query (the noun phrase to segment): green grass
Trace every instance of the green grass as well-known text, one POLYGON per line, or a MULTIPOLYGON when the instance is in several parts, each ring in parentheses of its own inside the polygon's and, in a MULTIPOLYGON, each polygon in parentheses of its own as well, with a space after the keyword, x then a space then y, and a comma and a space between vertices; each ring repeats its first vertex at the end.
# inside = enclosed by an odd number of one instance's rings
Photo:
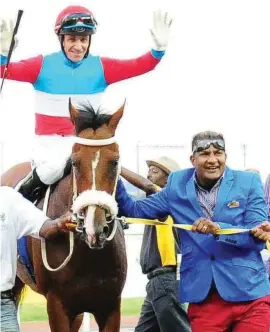
POLYGON ((123 297, 121 306, 122 310, 122 315, 125 316, 137 316, 140 314, 142 303, 143 305, 144 298, 124 298, 123 297))
POLYGON ((36 321, 45 321, 49 320, 47 318, 46 304, 34 304, 30 303, 32 304, 22 304, 20 308, 20 318, 21 322, 36 321))
MULTIPOLYGON (((46 304, 26 304, 26 303, 21 305, 20 317, 21 321, 21 322, 38 321, 47 321, 47 317, 46 304)), ((123 299, 122 300, 122 315, 125 316, 137 316, 139 315, 144 298, 125 298, 123 299)))

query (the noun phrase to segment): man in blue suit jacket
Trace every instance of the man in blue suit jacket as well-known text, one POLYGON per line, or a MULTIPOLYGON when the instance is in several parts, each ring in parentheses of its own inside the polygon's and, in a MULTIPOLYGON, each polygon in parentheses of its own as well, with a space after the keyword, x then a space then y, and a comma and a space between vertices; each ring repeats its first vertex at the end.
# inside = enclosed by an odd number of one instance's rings
POLYGON ((255 332, 269 332, 270 322, 270 287, 264 264, 259 251, 265 248, 265 242, 257 238, 249 231, 240 234, 215 236, 217 229, 236 228, 253 229, 253 233, 260 237, 259 225, 267 219, 267 213, 262 184, 259 175, 255 173, 232 170, 226 166, 226 156, 224 139, 222 135, 214 132, 203 132, 194 136, 192 143, 192 152, 191 161, 194 168, 173 172, 169 177, 167 186, 160 192, 145 199, 134 201, 129 197, 120 180, 117 190, 117 199, 120 209, 126 216, 152 219, 165 217, 170 214, 176 223, 193 224, 193 232, 179 230, 182 254, 180 288, 180 302, 189 302, 189 316, 193 332, 218 332, 230 330, 240 332, 244 331, 255 332))

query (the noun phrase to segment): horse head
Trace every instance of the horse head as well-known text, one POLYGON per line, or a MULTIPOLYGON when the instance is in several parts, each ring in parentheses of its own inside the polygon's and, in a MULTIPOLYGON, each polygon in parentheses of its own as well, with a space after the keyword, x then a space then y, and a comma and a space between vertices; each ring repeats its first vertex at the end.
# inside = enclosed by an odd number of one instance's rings
POLYGON ((80 233, 82 238, 90 248, 97 249, 103 248, 104 244, 112 239, 116 231, 117 225, 117 204, 114 198, 118 177, 120 172, 119 153, 119 147, 115 140, 115 132, 118 124, 123 114, 125 103, 112 115, 104 114, 99 109, 96 113, 91 106, 84 105, 82 109, 76 108, 72 105, 70 100, 69 107, 71 120, 74 125, 76 133, 75 141, 72 151, 71 159, 73 178, 73 193, 74 197, 73 206, 73 211, 78 218, 80 227, 76 227, 80 233))

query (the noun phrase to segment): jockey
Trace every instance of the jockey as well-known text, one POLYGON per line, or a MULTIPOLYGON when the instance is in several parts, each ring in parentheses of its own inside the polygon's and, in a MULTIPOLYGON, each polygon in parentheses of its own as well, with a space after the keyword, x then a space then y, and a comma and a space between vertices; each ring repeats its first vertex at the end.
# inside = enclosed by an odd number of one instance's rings
MULTIPOLYGON (((146 73, 154 69, 164 55, 168 42, 170 26, 172 21, 167 15, 160 12, 155 12, 153 18, 153 27, 151 31, 153 45, 152 50, 137 58, 128 60, 121 60, 91 55, 90 49, 92 36, 97 31, 97 22, 92 12, 85 7, 77 6, 68 6, 57 17, 54 29, 61 46, 61 51, 44 56, 40 55, 18 62, 11 62, 8 67, 6 79, 31 83, 35 90, 35 124, 36 144, 33 157, 33 171, 22 186, 21 191, 26 197, 34 189, 42 184, 51 185, 62 177, 67 158, 70 156, 74 129, 69 116, 68 103, 68 98, 72 97, 72 101, 79 102, 87 99, 94 106, 100 106, 99 102, 103 91, 110 84, 146 73)), ((8 51, 12 40, 13 28, 12 22, 0 20, 0 72, 2 78, 7 58, 8 51)))

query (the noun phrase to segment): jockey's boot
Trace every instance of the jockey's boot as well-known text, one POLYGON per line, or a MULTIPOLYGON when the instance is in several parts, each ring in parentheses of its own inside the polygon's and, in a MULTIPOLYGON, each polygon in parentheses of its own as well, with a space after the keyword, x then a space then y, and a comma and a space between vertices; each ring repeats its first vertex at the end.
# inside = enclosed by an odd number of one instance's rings
POLYGON ((49 185, 47 185, 41 181, 37 173, 36 169, 34 169, 27 177, 25 182, 23 183, 19 189, 19 192, 27 199, 32 202, 34 202, 38 199, 42 197, 46 190, 48 186, 49 185))
POLYGON ((33 202, 39 198, 43 197, 43 195, 48 187, 48 186, 53 184, 60 180, 63 176, 67 160, 65 159, 61 159, 59 160, 49 161, 42 164, 35 168, 33 171, 21 186, 19 191, 24 197, 33 202))

